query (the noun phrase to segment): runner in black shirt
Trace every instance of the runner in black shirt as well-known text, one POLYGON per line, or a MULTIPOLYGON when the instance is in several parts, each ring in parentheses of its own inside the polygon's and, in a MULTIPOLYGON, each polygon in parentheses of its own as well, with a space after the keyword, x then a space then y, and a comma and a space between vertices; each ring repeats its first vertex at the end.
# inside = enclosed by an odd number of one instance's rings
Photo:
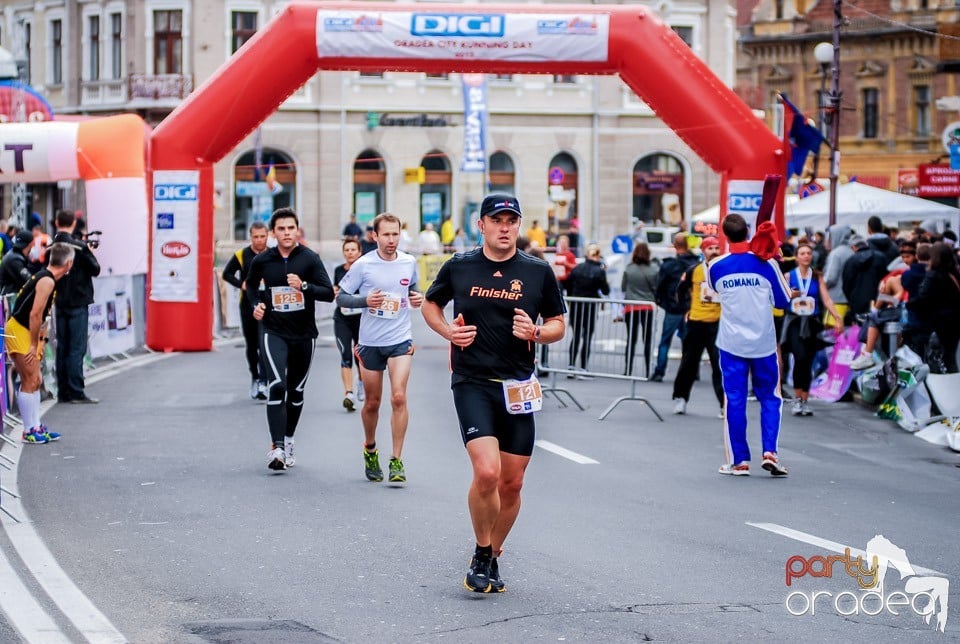
POLYGON ((521 214, 517 199, 504 195, 490 195, 483 200, 478 225, 484 239, 482 248, 456 255, 443 265, 427 293, 422 312, 429 327, 451 342, 452 389, 462 435, 473 467, 473 478, 468 497, 477 546, 463 585, 474 592, 503 592, 505 587, 499 575, 497 557, 519 511, 521 486, 534 447, 534 412, 543 401, 534 373, 534 345, 556 342, 565 332, 563 299, 553 271, 546 262, 516 250, 521 214), (453 299, 455 320, 448 324, 442 308, 453 299), (542 327, 534 321, 543 318, 542 327))
POLYGON ((306 383, 318 333, 315 320, 315 301, 333 301, 333 289, 321 260, 315 252, 298 244, 299 221, 291 208, 280 208, 273 213, 270 224, 278 245, 257 255, 251 264, 246 283, 246 292, 253 306, 253 317, 263 324, 262 345, 270 379, 268 386, 267 419, 273 445, 268 455, 268 468, 281 471, 295 464, 293 438, 302 409, 306 383), (258 291, 262 279, 266 290, 258 291))
MULTIPOLYGON (((359 331, 362 308, 352 308, 338 306, 335 310, 333 316, 335 338, 341 357, 341 376, 345 392, 342 404, 347 411, 353 412, 356 408, 356 400, 364 401, 364 392, 358 364, 357 393, 354 393, 354 381, 352 368, 355 362, 354 348, 359 344, 359 331)), ((334 293, 339 295, 339 283, 353 264, 361 255, 360 242, 353 238, 346 238, 342 244, 342 251, 346 262, 334 268, 334 293)))
POLYGON ((250 398, 260 400, 266 400, 266 368, 259 346, 259 322, 253 318, 253 308, 244 288, 244 284, 254 258, 266 249, 268 236, 267 226, 261 222, 254 222, 250 227, 250 244, 234 253, 224 268, 222 276, 224 280, 240 290, 239 308, 242 332, 245 340, 246 351, 245 353, 251 378, 250 398))

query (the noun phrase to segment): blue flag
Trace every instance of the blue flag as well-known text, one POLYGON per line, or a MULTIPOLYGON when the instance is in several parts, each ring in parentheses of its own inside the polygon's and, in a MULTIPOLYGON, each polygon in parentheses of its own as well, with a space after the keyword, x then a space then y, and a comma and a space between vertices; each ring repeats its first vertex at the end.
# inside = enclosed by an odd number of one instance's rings
POLYGON ((465 108, 464 113, 464 150, 461 171, 465 173, 473 172, 478 173, 486 173, 486 155, 485 150, 487 126, 487 102, 486 79, 485 74, 462 74, 462 88, 465 108))
POLYGON ((825 139, 821 132, 816 128, 808 124, 804 115, 786 97, 781 95, 781 99, 786 107, 793 112, 792 124, 789 133, 789 143, 791 150, 791 157, 787 167, 790 175, 802 175, 804 165, 809 152, 817 153, 825 139))

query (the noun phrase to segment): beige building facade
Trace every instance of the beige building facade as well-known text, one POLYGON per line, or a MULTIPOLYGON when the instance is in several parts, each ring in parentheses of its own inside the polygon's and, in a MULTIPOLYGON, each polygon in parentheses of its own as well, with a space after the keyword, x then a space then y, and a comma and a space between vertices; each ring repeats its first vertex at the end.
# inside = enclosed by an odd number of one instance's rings
MULTIPOLYGON (((487 75, 487 173, 461 172, 464 151, 464 102, 461 76, 385 72, 320 72, 288 98, 273 115, 216 165, 215 236, 218 240, 243 239, 250 221, 264 218, 275 207, 290 205, 300 213, 304 232, 310 240, 335 240, 352 212, 363 222, 382 209, 397 213, 413 230, 451 217, 455 226, 469 229, 478 203, 490 188, 515 193, 520 200, 528 220, 563 231, 577 218, 585 240, 605 241, 632 228, 632 220, 655 221, 662 217, 665 205, 677 201, 686 216, 717 202, 720 179, 617 77, 526 75, 487 75)), ((239 47, 288 3, 246 0, 47 0, 33 2, 1 1, 0 44, 27 62, 30 84, 47 98, 57 116, 68 118, 136 111, 154 126, 228 60, 239 47)), ((736 10, 728 0, 660 1, 650 5, 730 87, 735 77, 736 10)), ((58 186, 31 186, 35 211, 82 206, 79 186, 62 184, 58 186)), ((244 109, 242 102, 223 106, 223 119, 244 109)), ((256 77, 251 77, 248 92, 257 92, 256 77)), ((571 10, 562 3, 553 3, 558 13, 571 10)))

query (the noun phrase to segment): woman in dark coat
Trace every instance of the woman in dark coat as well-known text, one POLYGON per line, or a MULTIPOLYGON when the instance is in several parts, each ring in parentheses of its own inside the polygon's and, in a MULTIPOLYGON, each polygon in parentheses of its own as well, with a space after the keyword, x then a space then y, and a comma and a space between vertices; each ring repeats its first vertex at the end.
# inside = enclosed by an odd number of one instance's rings
POLYGON ((947 243, 937 242, 930 248, 931 256, 930 264, 921 284, 918 296, 907 303, 908 310, 915 312, 923 325, 937 334, 943 349, 944 364, 948 373, 958 372, 957 357, 957 350, 960 339, 960 274, 953 249, 947 243))
MULTIPOLYGON (((602 295, 609 295, 610 289, 605 270, 601 262, 601 248, 595 244, 590 244, 587 248, 585 261, 574 268, 568 277, 567 286, 569 296, 576 298, 598 298, 602 295)), ((571 301, 569 309, 572 333, 569 351, 569 368, 573 369, 579 351, 581 370, 586 370, 590 352, 590 347, 595 325, 598 304, 594 302, 571 301)))

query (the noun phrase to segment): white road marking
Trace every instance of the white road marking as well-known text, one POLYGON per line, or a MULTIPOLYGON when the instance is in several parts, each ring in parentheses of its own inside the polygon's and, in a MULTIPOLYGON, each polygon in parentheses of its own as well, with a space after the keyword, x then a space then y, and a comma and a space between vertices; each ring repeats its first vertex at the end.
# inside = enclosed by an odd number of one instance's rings
POLYGON ((580 464, 598 464, 599 462, 591 458, 565 448, 545 440, 536 440, 535 445, 547 451, 580 464))
MULTIPOLYGON (((848 547, 852 555, 867 557, 864 550, 821 538, 813 535, 772 523, 762 523, 746 522, 747 525, 764 530, 843 555, 848 547)), ((935 570, 914 565, 913 566, 917 573, 945 577, 946 574, 935 570)))
MULTIPOLYGON (((111 644, 128 641, 80 590, 59 565, 34 528, 19 498, 5 501, 5 506, 23 523, 17 523, 5 515, 0 516, 0 522, 25 567, 61 612, 88 642, 96 644, 111 644)), ((0 607, 26 642, 70 642, 11 567, 5 554, 0 551, 0 607)), ((171 354, 152 354, 124 363, 118 367, 108 367, 86 379, 87 384, 175 355, 171 354)), ((18 495, 18 467, 21 450, 17 449, 12 456, 12 491, 18 495)), ((41 417, 54 404, 46 402, 41 409, 41 417)))
POLYGON ((30 593, 10 564, 4 552, 0 549, 0 605, 12 625, 27 642, 41 642, 66 643, 70 641, 57 626, 53 620, 30 593))

